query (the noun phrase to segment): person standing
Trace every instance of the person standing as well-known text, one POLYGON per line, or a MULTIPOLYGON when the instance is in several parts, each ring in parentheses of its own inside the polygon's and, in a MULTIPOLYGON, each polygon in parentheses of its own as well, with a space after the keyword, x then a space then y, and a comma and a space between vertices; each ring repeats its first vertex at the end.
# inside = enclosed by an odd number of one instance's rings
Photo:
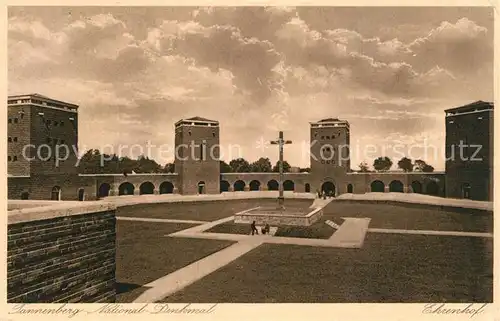
POLYGON ((255 235, 254 234, 258 235, 258 231, 256 227, 256 223, 254 220, 251 225, 251 235, 255 235))

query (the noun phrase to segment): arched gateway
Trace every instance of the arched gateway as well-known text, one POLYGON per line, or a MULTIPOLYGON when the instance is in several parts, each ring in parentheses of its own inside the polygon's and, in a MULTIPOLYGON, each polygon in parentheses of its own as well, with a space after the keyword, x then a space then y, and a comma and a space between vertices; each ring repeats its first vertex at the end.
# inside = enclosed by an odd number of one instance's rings
POLYGON ((336 189, 334 183, 330 181, 327 181, 323 183, 321 187, 321 191, 327 194, 328 195, 336 195, 336 189))

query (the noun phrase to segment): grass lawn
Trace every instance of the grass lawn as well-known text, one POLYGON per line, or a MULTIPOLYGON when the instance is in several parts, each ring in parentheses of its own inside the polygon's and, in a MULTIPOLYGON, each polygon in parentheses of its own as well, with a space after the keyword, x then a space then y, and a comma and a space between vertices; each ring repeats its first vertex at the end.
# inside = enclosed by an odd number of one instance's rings
MULTIPOLYGON (((331 227, 325 224, 323 219, 310 226, 278 226, 275 236, 286 237, 310 238, 321 239, 327 239, 332 235, 335 230, 331 227)), ((218 233, 239 234, 247 235, 251 232, 249 224, 245 224, 230 222, 219 224, 208 230, 206 232, 218 233)))
POLYGON ((117 268, 116 272, 117 288, 117 302, 131 302, 145 290, 144 285, 166 275, 233 244, 231 241, 227 241, 181 238, 171 238, 164 235, 185 229, 196 225, 186 224, 156 223, 129 221, 117 221, 117 247, 116 260, 117 268))
POLYGON ((186 288, 161 301, 170 303, 183 302, 206 303, 210 302, 251 303, 270 303, 274 302, 293 303, 372 303, 395 302, 410 303, 439 302, 493 302, 493 256, 491 239, 462 237, 383 234, 369 233, 362 249, 321 248, 291 245, 264 244, 228 265, 186 288))
MULTIPOLYGON (((248 200, 207 201, 183 203, 173 203, 142 204, 119 207, 116 214, 118 216, 153 218, 181 219, 188 220, 211 221, 231 216, 241 211, 259 206, 272 206, 277 204, 276 199, 252 199, 248 200)), ((307 208, 312 204, 312 200, 298 200, 286 200, 286 204, 292 207, 303 208, 307 208)))
POLYGON ((367 217, 371 218, 369 228, 407 229, 426 230, 461 231, 480 232, 493 232, 493 214, 470 210, 461 209, 460 212, 422 206, 417 206, 410 204, 393 205, 387 204, 377 204, 358 202, 333 201, 324 208, 324 219, 330 219, 341 225, 343 221, 340 217, 367 217))

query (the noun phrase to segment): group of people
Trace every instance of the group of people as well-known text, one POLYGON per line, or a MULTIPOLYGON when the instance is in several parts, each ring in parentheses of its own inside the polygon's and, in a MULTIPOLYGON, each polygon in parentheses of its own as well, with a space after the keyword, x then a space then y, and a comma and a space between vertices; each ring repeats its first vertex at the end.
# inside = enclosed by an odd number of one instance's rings
MULTIPOLYGON (((256 223, 254 220, 251 225, 251 235, 258 235, 259 233, 257 228, 256 227, 256 223)), ((269 224, 266 224, 262 229, 261 227, 261 232, 263 235, 268 234, 269 234, 270 230, 270 228, 269 224)))
POLYGON ((331 190, 327 191, 323 190, 324 191, 317 190, 317 194, 319 199, 323 198, 323 199, 335 197, 335 195, 333 191, 331 190))

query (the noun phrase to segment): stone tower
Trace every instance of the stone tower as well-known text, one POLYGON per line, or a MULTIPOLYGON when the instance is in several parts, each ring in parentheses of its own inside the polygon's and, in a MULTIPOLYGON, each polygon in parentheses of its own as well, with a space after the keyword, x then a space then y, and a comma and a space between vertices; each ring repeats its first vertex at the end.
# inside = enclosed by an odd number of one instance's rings
POLYGON ((30 95, 8 96, 8 173, 15 176, 58 175, 77 175, 77 164, 78 124, 78 106, 49 98, 38 94, 28 94, 30 95))
POLYGON ((195 117, 187 119, 182 119, 175 124, 175 172, 179 174, 178 185, 178 192, 185 195, 194 194, 216 194, 220 193, 220 141, 219 122, 199 117, 195 117))
POLYGON ((346 121, 332 118, 328 118, 310 124, 310 137, 311 141, 310 150, 310 159, 311 175, 314 182, 314 187, 321 190, 325 189, 332 190, 337 194, 342 193, 341 184, 345 177, 346 173, 350 171, 350 153, 349 155, 350 140, 349 123, 346 121))
POLYGON ((484 201, 493 201, 493 139, 494 135, 493 124, 493 113, 494 107, 493 103, 478 101, 467 105, 446 110, 446 169, 445 188, 447 197, 458 198, 465 198, 484 201))

